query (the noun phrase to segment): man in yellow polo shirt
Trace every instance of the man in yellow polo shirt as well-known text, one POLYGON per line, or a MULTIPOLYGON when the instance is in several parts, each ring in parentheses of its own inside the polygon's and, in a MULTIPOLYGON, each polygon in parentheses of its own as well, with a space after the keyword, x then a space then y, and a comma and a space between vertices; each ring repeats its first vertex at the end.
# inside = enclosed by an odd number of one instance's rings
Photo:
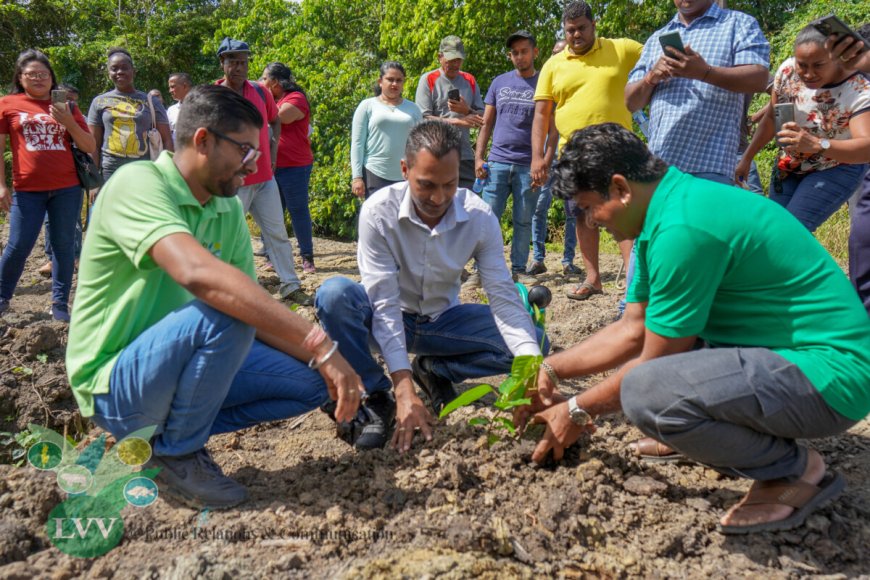
MULTIPOLYGON (((568 4, 563 12, 562 22, 567 46, 563 51, 546 62, 541 71, 534 98, 536 102, 532 133, 532 173, 533 185, 540 186, 546 183, 549 168, 544 158, 544 146, 552 114, 560 135, 560 150, 574 131, 590 125, 606 122, 616 122, 630 130, 632 126, 631 115, 624 103, 623 95, 628 76, 641 55, 642 45, 630 39, 597 38, 592 11, 586 2, 576 1, 568 4)), ((577 216, 576 229, 581 254, 586 270, 586 281, 568 291, 568 298, 583 300, 602 292, 598 260, 599 232, 597 227, 590 227, 572 201, 568 208, 577 216)), ((631 248, 631 240, 620 242, 620 249, 626 264, 631 248)))

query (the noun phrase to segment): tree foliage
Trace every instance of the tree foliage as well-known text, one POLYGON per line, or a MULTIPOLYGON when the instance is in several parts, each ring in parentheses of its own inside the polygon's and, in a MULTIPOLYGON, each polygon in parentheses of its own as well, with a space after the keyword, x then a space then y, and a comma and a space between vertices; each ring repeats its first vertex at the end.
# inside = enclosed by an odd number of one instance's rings
MULTIPOLYGON (((409 72, 404 96, 413 98, 420 74, 436 67, 439 41, 449 33, 462 36, 468 54, 463 68, 475 75, 483 93, 496 75, 511 69, 503 41, 518 28, 536 34, 540 51, 538 66, 542 66, 561 31, 562 0, 303 0, 299 3, 282 0, 0 0, 0 83, 8 84, 15 58, 22 48, 33 47, 47 51, 60 78, 81 88, 85 110, 89 99, 111 87, 105 71, 105 50, 114 44, 129 48, 137 65, 137 88, 165 90, 168 74, 181 71, 190 73, 195 82, 210 82, 222 75, 215 53, 222 36, 244 39, 252 48, 251 76, 256 79, 268 61, 282 61, 289 65, 311 100, 315 165, 312 177, 312 215, 317 233, 353 238, 358 201, 350 194, 349 142, 352 114, 360 101, 371 95, 379 64, 385 60, 399 60, 409 72)), ((774 68, 790 51, 790 43, 797 31, 814 16, 834 11, 855 25, 870 19, 870 4, 865 0, 731 0, 727 6, 755 15, 772 42, 774 68)), ((641 42, 675 15, 673 2, 663 0, 589 0, 601 36, 632 38, 641 42)), ((551 214, 561 216, 560 204, 555 204, 551 214)))

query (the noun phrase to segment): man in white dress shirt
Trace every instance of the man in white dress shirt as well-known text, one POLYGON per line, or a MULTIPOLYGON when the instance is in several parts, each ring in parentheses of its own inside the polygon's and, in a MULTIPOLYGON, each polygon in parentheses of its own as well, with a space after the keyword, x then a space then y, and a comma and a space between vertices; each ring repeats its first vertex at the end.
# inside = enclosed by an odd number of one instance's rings
POLYGON ((418 124, 410 133, 401 165, 405 180, 377 191, 362 206, 359 224, 358 260, 362 284, 338 276, 325 281, 317 293, 315 305, 323 327, 361 377, 369 395, 364 411, 357 417, 356 448, 372 448, 385 446, 394 415, 397 422, 391 445, 401 451, 408 451, 416 429, 429 441, 433 418, 416 393, 411 378, 419 384, 435 413, 456 396, 453 384, 472 378, 508 373, 515 355, 538 355, 550 348, 541 330, 537 330, 522 304, 504 258, 504 247, 499 223, 488 204, 466 188, 458 188, 461 144, 461 133, 451 125, 432 120, 418 124), (459 304, 460 272, 471 259, 476 259, 489 304, 459 304), (380 350, 390 373, 389 379, 372 355, 370 344, 380 350), (411 364, 408 352, 418 355, 411 364))

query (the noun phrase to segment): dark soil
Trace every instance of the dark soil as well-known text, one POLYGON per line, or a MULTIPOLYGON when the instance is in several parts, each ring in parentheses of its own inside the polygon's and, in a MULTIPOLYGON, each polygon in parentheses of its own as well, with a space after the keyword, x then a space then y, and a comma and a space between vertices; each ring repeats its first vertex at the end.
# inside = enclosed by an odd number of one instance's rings
MULTIPOLYGON (((870 424, 864 420, 844 436, 813 442, 833 467, 844 474, 850 486, 842 498, 813 515, 802 529, 732 539, 716 532, 717 518, 745 492, 749 484, 696 465, 645 465, 626 454, 625 445, 640 434, 620 416, 601 420, 598 432, 570 451, 562 464, 540 469, 529 462, 534 440, 500 442, 488 449, 483 429, 466 425, 469 417, 490 412, 482 408, 460 410, 439 426, 431 443, 419 442, 407 456, 387 450, 358 454, 336 438, 330 421, 318 411, 301 421, 283 421, 212 439, 208 446, 227 473, 248 486, 252 499, 238 508, 221 512, 198 512, 162 498, 148 509, 124 508, 125 536, 119 546, 101 558, 88 561, 67 556, 49 544, 44 528, 48 512, 64 498, 51 475, 26 467, 0 465, 0 578, 69 577, 142 578, 404 577, 487 578, 550 576, 568 577, 793 577, 809 575, 857 576, 870 573, 870 424)), ((0 431, 19 432, 32 422, 75 435, 95 435, 79 417, 63 368, 66 327, 49 319, 49 284, 35 273, 44 256, 35 251, 10 310, 0 322, 0 431)), ((548 310, 549 332, 555 347, 567 348, 612 320, 619 294, 613 283, 618 264, 616 256, 602 256, 606 293, 579 304, 562 296, 567 280, 558 273, 542 276, 556 297, 548 310)), ((302 278, 309 292, 332 274, 355 276, 355 245, 316 239, 318 273, 302 278)), ((274 290, 275 276, 261 270, 263 283, 274 290)), ((567 386, 576 390, 593 383, 596 376, 567 386)), ((557 256, 551 256, 550 271, 560 271, 557 256)), ((462 299, 480 301, 477 292, 462 299)), ((312 309, 299 309, 309 319, 312 309)))

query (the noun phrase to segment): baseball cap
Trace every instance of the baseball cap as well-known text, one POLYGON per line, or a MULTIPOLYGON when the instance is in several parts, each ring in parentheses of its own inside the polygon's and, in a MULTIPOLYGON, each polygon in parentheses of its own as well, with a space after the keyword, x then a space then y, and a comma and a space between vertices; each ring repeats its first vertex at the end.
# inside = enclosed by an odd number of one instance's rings
POLYGON ((441 42, 439 48, 439 52, 448 60, 460 58, 464 60, 466 58, 463 41, 457 36, 451 35, 444 38, 441 42))
POLYGON ((217 54, 219 57, 223 54, 228 52, 232 53, 243 52, 250 53, 250 49, 248 44, 242 41, 226 37, 222 41, 218 49, 217 54))
POLYGON ((513 42, 519 39, 524 39, 531 40, 532 44, 536 44, 536 40, 533 34, 525 30, 518 30, 512 34, 507 38, 506 45, 507 48, 510 48, 513 42))

